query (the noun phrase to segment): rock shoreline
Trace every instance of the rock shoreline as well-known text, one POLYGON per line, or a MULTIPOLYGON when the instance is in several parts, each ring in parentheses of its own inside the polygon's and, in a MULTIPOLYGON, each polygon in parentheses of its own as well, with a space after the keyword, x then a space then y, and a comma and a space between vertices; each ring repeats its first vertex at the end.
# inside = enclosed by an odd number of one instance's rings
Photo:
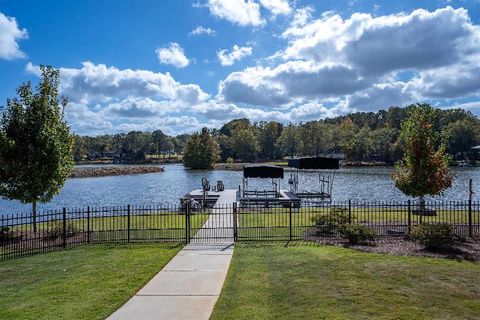
POLYGON ((163 172, 164 168, 157 166, 124 166, 120 167, 95 167, 79 168, 75 168, 70 175, 70 178, 100 177, 111 176, 126 175, 143 174, 148 173, 163 172))

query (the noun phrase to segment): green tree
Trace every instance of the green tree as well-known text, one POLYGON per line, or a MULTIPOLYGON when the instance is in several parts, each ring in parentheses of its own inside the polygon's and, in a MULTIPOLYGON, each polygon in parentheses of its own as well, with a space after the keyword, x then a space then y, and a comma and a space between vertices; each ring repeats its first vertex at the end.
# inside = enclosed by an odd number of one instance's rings
POLYGON ((190 136, 186 143, 183 156, 183 165, 192 169, 212 169, 219 156, 219 148, 217 143, 213 137, 212 137, 207 128, 203 128, 201 133, 195 133, 190 136))
POLYGON ((88 154, 87 144, 84 138, 78 135, 74 135, 74 136, 73 157, 75 161, 80 161, 84 159, 88 154))
POLYGON ((419 197, 421 210, 425 208, 424 198, 426 194, 433 196, 439 194, 452 185, 453 176, 449 170, 448 164, 449 158, 445 153, 445 144, 441 142, 439 134, 433 129, 432 122, 434 109, 427 104, 418 104, 411 107, 410 116, 401 124, 401 139, 404 150, 404 156, 402 161, 398 162, 392 176, 395 182, 395 186, 408 196, 419 197))
POLYGON ((477 144, 478 140, 479 132, 479 128, 478 123, 472 120, 468 119, 463 119, 455 122, 452 122, 447 125, 445 130, 448 137, 448 148, 451 154, 455 156, 460 152, 462 156, 467 152, 474 146, 477 144))
POLYGON ((267 122, 261 122, 259 125, 259 133, 260 155, 261 159, 275 159, 279 158, 280 154, 276 143, 282 132, 283 128, 283 124, 273 121, 267 122))
POLYGON ((32 203, 32 213, 34 230, 36 233, 36 206, 38 202, 48 202, 60 191, 72 169, 73 163, 72 155, 73 139, 68 126, 64 119, 64 110, 68 101, 62 97, 62 102, 58 100, 59 71, 49 67, 41 66, 42 79, 34 92, 29 82, 21 85, 17 91, 18 97, 7 100, 7 106, 2 115, 0 127, 0 195, 8 199, 15 199, 25 203, 32 203))
POLYGON ((257 138, 254 133, 252 129, 241 129, 243 130, 236 131, 233 136, 233 149, 236 156, 244 161, 251 161, 256 159, 259 149, 257 138))
POLYGON ((277 144, 283 155, 285 155, 293 157, 297 155, 301 152, 302 148, 302 142, 299 133, 298 127, 291 123, 284 128, 280 136, 277 141, 277 144))

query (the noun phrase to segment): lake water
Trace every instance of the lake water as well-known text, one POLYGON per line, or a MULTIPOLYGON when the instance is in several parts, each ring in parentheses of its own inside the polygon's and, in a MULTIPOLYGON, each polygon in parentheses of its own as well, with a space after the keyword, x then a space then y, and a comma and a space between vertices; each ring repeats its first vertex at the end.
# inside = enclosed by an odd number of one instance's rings
MULTIPOLYGON (((39 209, 56 209, 68 207, 124 205, 130 204, 137 205, 147 205, 171 203, 177 204, 180 197, 192 190, 201 188, 201 180, 204 176, 209 180, 211 185, 215 185, 217 180, 223 180, 226 188, 232 188, 237 189, 242 182, 242 171, 197 171, 187 170, 181 165, 165 165, 165 172, 126 176, 68 179, 59 195, 55 196, 51 202, 39 205, 39 209)), ((367 201, 379 201, 404 200, 409 199, 395 188, 390 176, 392 168, 388 167, 363 167, 359 168, 345 167, 336 171, 332 197, 334 201, 352 200, 367 201)), ((466 167, 468 168, 454 168, 455 178, 453 186, 442 195, 434 198, 441 200, 467 200, 468 179, 472 178, 474 182, 474 191, 480 192, 480 168, 466 167)), ((19 212, 26 212, 30 211, 30 205, 26 205, 19 202, 0 199, 0 215, 19 212)), ((318 182, 318 175, 314 173, 300 174, 300 189, 318 182)), ((250 189, 271 189, 271 179, 251 179, 250 184, 250 189)), ((288 189, 287 179, 290 173, 286 173, 282 188, 288 189)), ((473 198, 480 201, 480 194, 476 193, 473 198)))

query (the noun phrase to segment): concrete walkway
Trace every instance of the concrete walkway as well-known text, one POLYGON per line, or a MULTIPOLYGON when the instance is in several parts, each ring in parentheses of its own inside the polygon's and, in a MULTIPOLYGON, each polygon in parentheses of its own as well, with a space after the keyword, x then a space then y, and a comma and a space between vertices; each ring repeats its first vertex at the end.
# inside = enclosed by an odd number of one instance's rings
POLYGON ((114 320, 143 320, 160 319, 185 320, 208 319, 219 296, 228 270, 233 253, 233 233, 221 227, 228 227, 228 219, 231 219, 231 212, 219 209, 227 204, 231 205, 236 199, 230 191, 220 196, 211 215, 205 224, 193 238, 194 242, 184 247, 156 276, 125 304, 108 318, 114 320), (213 239, 201 240, 210 237, 217 237, 221 235, 223 239, 213 239))

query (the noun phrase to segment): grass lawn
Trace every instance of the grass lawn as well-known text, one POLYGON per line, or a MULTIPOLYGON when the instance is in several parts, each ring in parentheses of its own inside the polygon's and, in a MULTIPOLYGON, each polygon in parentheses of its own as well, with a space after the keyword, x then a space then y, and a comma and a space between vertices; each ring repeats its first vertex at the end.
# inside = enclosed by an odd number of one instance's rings
POLYGON ((212 319, 409 319, 477 319, 480 315, 480 264, 440 259, 417 257, 405 257, 365 253, 342 248, 304 244, 289 246, 284 243, 268 244, 236 244, 235 252, 223 290, 213 312, 212 319))
POLYGON ((159 245, 130 245, 126 246, 118 245, 113 246, 101 245, 83 246, 67 250, 26 257, 14 260, 0 262, 0 319, 103 319, 112 313, 133 295, 174 257, 182 245, 159 245))

